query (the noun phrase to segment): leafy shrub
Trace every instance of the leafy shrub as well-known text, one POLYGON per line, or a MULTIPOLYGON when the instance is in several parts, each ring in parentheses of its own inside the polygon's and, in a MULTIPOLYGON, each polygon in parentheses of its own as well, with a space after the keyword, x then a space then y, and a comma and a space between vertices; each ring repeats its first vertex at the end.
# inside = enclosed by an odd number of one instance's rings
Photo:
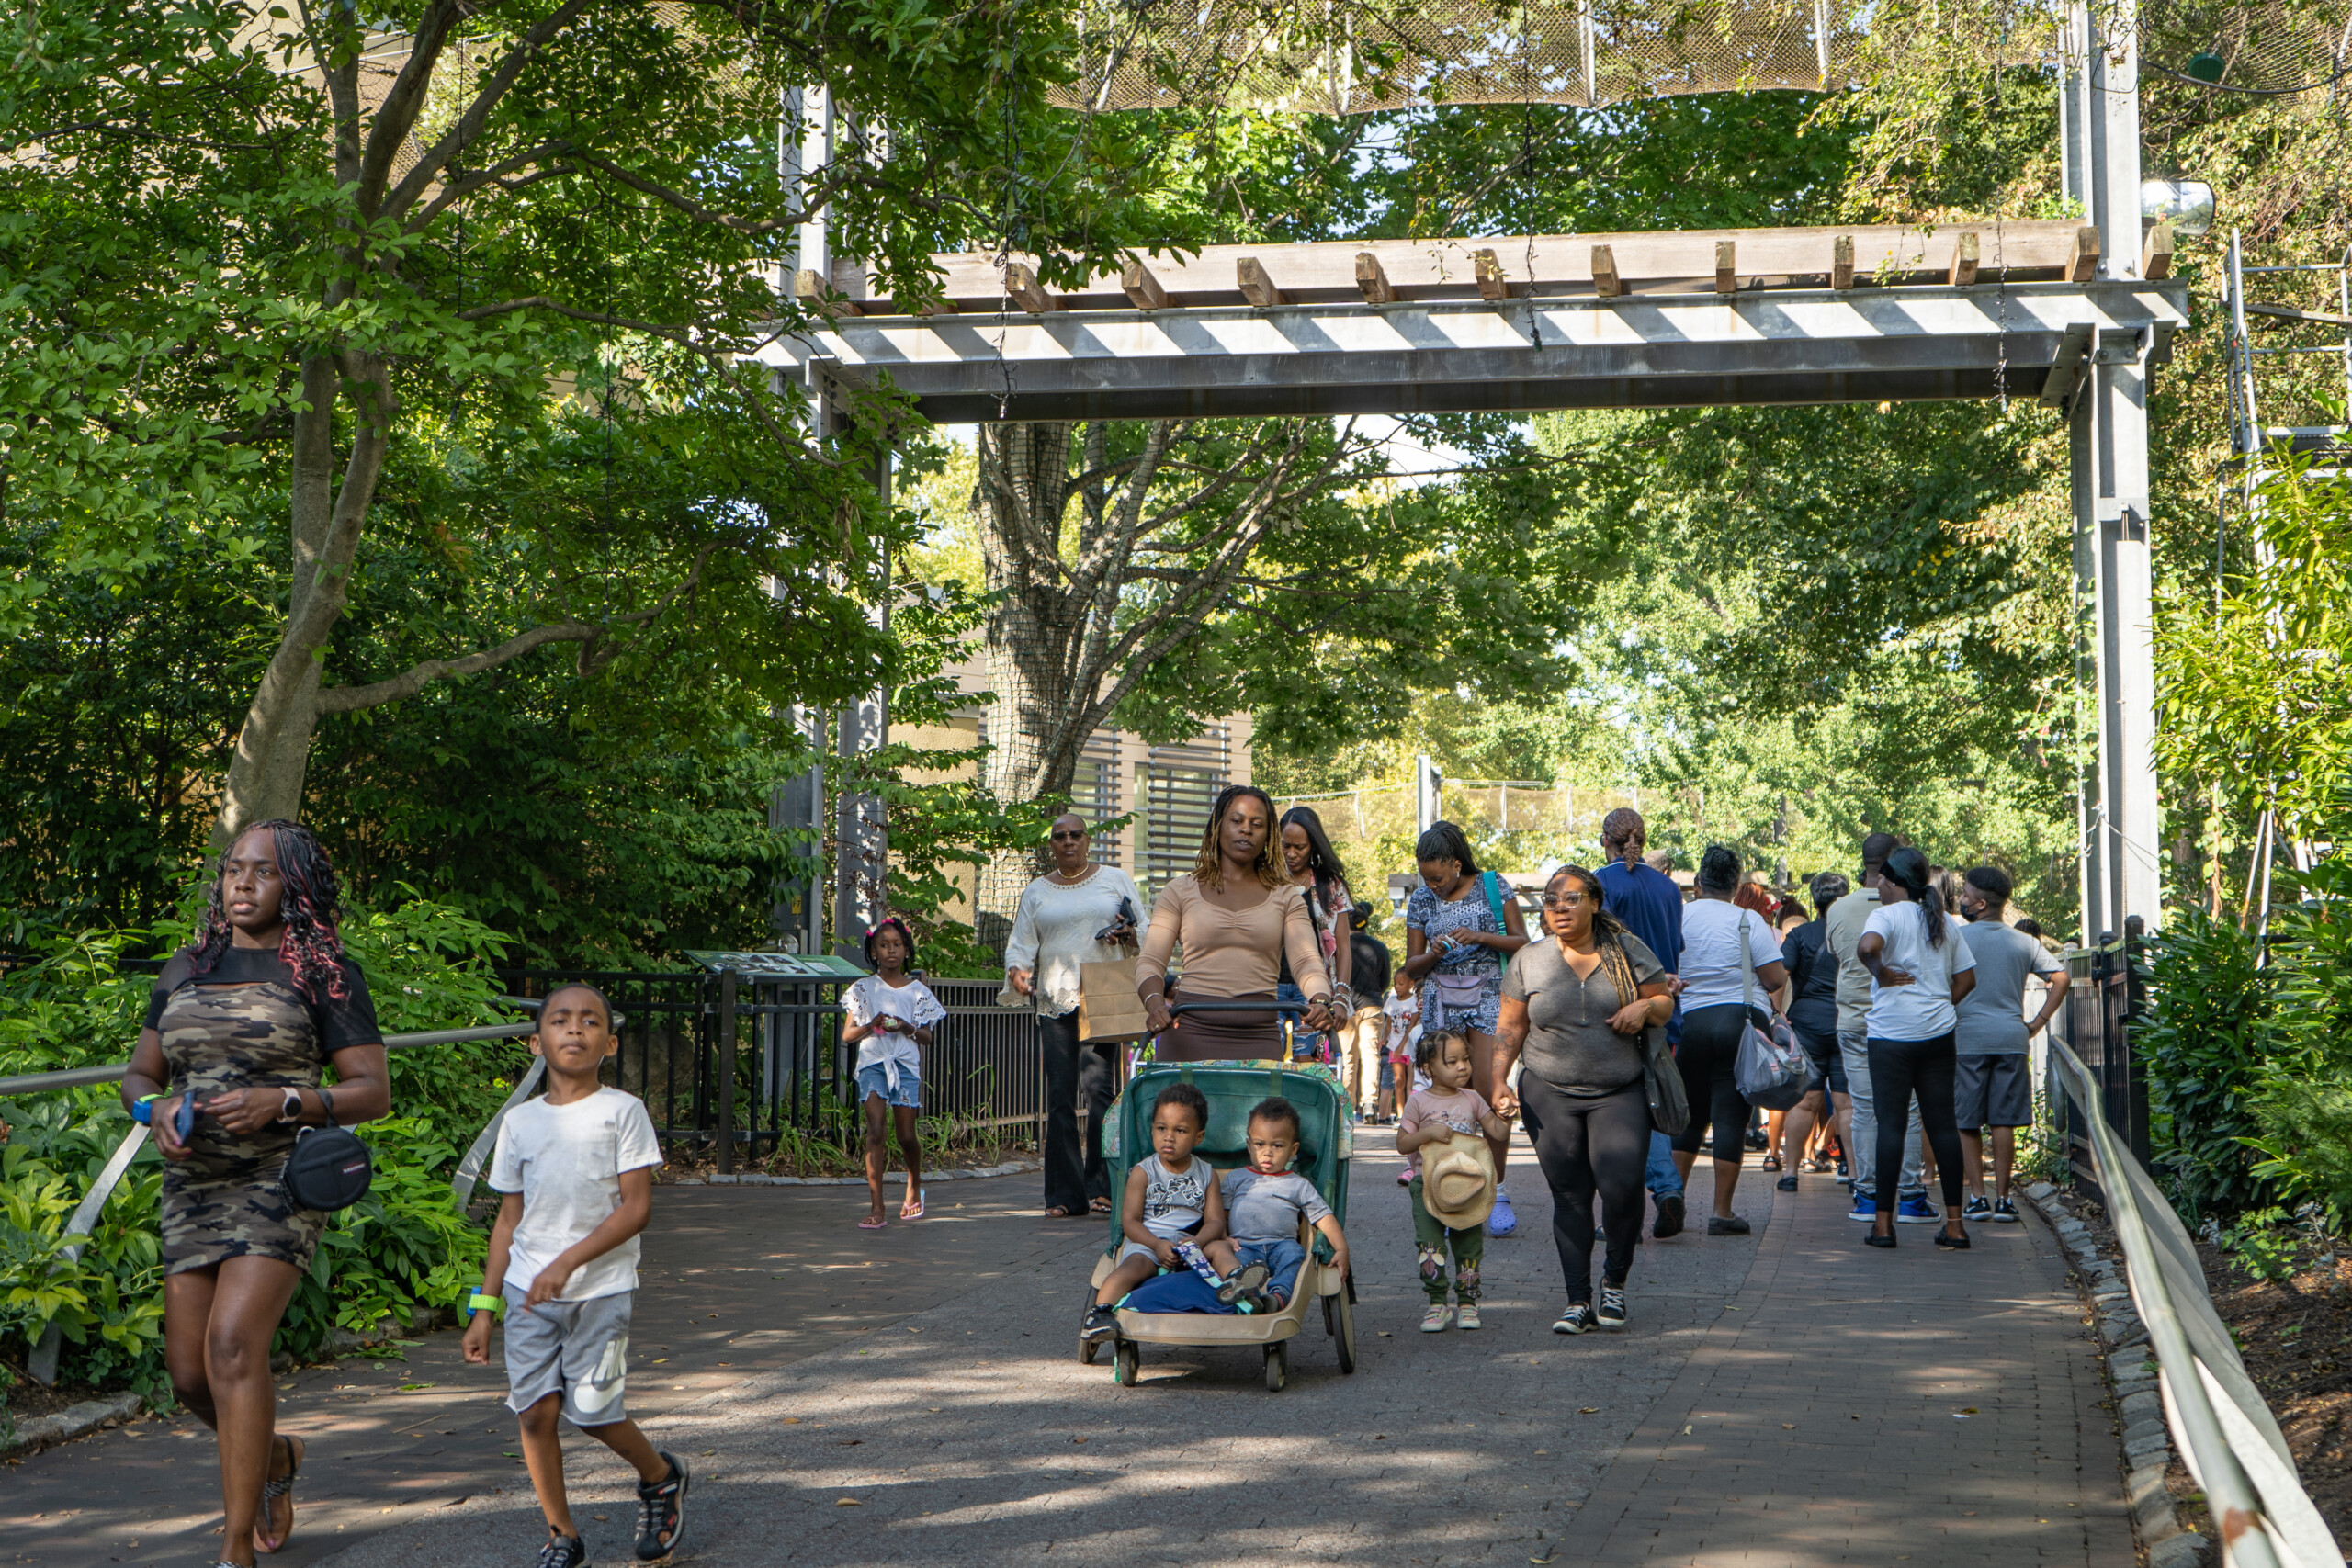
POLYGON ((2258 1281, 2273 1281, 2289 1278, 2295 1272, 2299 1249, 2297 1236, 2290 1226, 2286 1210, 2275 1205, 2247 1212, 2238 1223, 2221 1232, 2221 1247, 2242 1270, 2258 1281))
MULTIPOLYGON (((162 1358, 162 1291, 156 1214, 164 1165, 151 1145, 141 1150, 101 1216, 79 1262, 61 1258, 70 1215, 130 1125, 113 1085, 0 1100, 0 1345, 21 1356, 56 1322, 62 1340, 61 1376, 79 1382, 130 1388, 159 1406, 170 1397, 162 1358)), ((456 1162, 509 1091, 528 1054, 520 1041, 498 1041, 391 1052, 393 1115, 363 1129, 378 1157, 370 1196, 335 1217, 295 1296, 274 1348, 309 1357, 325 1350, 335 1329, 368 1330, 388 1314, 404 1325, 413 1306, 444 1306, 479 1278, 487 1240, 457 1208, 447 1183, 456 1162)), ((147 931, 89 932, 40 939, 41 959, 0 981, 0 1075, 124 1061, 141 1021, 152 977, 118 969, 124 950, 175 945, 185 927, 147 931)), ((447 907, 414 898, 392 910, 355 910, 345 926, 346 947, 364 968, 387 1034, 501 1021, 492 965, 500 953, 498 934, 447 907)))
POLYGON ((2256 1125, 2243 1140, 2249 1151, 2261 1156, 2251 1171, 2287 1204, 2316 1203, 2337 1228, 2352 1221, 2352 862, 2338 856, 2301 875, 2301 900, 2274 916, 2273 945, 2278 1004, 2272 1028, 2276 1043, 2249 1108, 2256 1125))
POLYGON ((2253 1105, 2267 1065, 2282 1046, 2272 1022, 2277 1010, 2278 971, 2259 966, 2253 934, 2192 908, 2180 911, 2175 923, 2151 943, 2151 1016, 2133 1026, 2133 1046, 2144 1065, 2158 1149, 2157 1162, 2176 1206, 2193 1223, 2209 1215, 2229 1216, 2260 1203, 2265 1190, 2245 1140, 2259 1131, 2253 1105))

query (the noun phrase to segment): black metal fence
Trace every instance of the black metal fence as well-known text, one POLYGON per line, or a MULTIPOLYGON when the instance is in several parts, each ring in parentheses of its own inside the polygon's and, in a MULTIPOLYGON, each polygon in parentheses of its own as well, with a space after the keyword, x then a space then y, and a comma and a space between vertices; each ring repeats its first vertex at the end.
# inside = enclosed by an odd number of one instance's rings
MULTIPOLYGON (((2144 1165, 2152 1158, 2148 1093, 2144 1069, 2130 1042, 2130 1024, 2144 1011, 2144 953, 2136 935, 2092 949, 2070 948, 2065 955, 2070 976, 2069 998, 2052 1026, 2089 1072, 2098 1089, 2101 1115, 2124 1146, 2144 1165)), ((2076 1181, 2097 1191, 2097 1173, 2083 1113, 2061 1092, 2053 1076, 2044 1098, 2053 1113, 2064 1112, 2068 1152, 2076 1181)))
POLYGON ((923 1104, 927 1114, 953 1116, 967 1125, 1005 1127, 1029 1124, 1042 1137, 1046 1105, 1040 1039, 1035 1013, 999 1007, 996 1000, 1003 983, 1001 979, 931 979, 926 982, 948 1011, 946 1021, 936 1032, 923 1066, 923 1104))
MULTIPOLYGON (((499 974, 514 995, 537 998, 565 984, 587 982, 602 989, 621 1019, 619 1051, 605 1066, 604 1080, 643 1099, 664 1139, 711 1145, 720 1170, 731 1170, 738 1150, 755 1160, 771 1156, 802 1135, 844 1131, 854 1111, 854 1047, 842 1041, 843 982, 770 979, 701 970, 668 973, 509 970, 499 974)), ((968 1127, 1032 1127, 1042 1134, 1045 1108, 1041 1051, 1034 1014, 998 1007, 999 980, 926 979, 949 1013, 923 1056, 923 1113, 952 1118, 968 1127)))

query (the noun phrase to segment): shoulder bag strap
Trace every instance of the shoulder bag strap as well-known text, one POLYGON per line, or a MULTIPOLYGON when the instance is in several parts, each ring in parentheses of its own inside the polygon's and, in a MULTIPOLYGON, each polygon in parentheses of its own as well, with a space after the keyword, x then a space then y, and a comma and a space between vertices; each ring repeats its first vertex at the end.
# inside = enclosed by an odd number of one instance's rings
POLYGON ((1756 976, 1747 932, 1747 920, 1749 911, 1734 905, 1737 919, 1735 935, 1743 972, 1743 1008, 1746 1022, 1752 1025, 1756 976))
POLYGON ((1508 934, 1508 927, 1500 897, 1498 874, 1488 871, 1482 874, 1482 882, 1490 911, 1496 921, 1498 934, 1508 934))

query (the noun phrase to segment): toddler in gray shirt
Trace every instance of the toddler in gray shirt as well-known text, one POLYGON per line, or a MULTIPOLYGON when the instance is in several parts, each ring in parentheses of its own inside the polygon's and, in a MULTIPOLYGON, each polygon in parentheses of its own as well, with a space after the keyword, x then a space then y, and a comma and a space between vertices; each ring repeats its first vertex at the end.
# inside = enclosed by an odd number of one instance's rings
POLYGON ((1227 1220, 1227 1236, 1205 1245, 1213 1264, 1230 1279, 1248 1274, 1243 1299, 1254 1309, 1278 1313, 1295 1292, 1307 1251, 1298 1238, 1301 1222, 1315 1225, 1331 1247, 1334 1265, 1344 1278, 1350 1262, 1346 1240, 1336 1215, 1306 1176, 1290 1168, 1301 1143, 1301 1122, 1296 1108, 1284 1099, 1270 1098, 1252 1109, 1248 1125, 1249 1164, 1225 1172, 1219 1181, 1227 1220))

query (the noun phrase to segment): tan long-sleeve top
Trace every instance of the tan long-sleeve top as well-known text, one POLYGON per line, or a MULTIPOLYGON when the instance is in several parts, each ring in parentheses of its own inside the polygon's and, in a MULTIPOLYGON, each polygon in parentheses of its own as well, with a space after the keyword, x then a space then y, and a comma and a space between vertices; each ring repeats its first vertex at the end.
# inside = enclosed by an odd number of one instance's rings
POLYGON ((1308 998, 1329 996, 1330 988, 1322 954, 1301 889, 1294 884, 1266 890, 1266 897, 1248 908, 1231 911, 1207 900, 1193 875, 1184 875, 1168 884, 1156 897, 1137 967, 1139 992, 1148 992, 1147 978, 1163 976, 1180 942, 1183 955, 1182 987, 1194 998, 1228 998, 1270 995, 1276 989, 1283 953, 1287 951, 1294 977, 1308 998))

